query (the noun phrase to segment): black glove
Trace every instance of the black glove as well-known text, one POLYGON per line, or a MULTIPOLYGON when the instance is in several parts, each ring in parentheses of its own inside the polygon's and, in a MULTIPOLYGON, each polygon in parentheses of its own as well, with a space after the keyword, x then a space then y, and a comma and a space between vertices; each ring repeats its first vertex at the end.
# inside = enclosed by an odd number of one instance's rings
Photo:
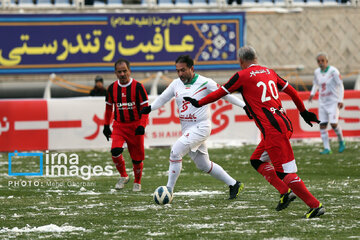
POLYGON ((311 122, 313 122, 320 123, 320 122, 317 118, 316 114, 312 112, 310 112, 306 110, 300 113, 300 114, 307 124, 308 124, 312 127, 313 126, 311 122))
POLYGON ((147 106, 146 106, 141 109, 140 114, 149 114, 151 111, 151 105, 147 106))
POLYGON ((186 101, 188 101, 194 106, 198 108, 201 107, 196 99, 194 99, 190 97, 184 97, 183 99, 186 101))
POLYGON ((253 119, 253 118, 247 106, 245 105, 243 108, 245 111, 249 119, 253 119))
POLYGON ((109 125, 104 125, 103 133, 105 136, 107 140, 108 141, 109 141, 109 137, 110 139, 112 133, 110 129, 109 125))
POLYGON ((135 135, 144 135, 145 131, 145 128, 142 126, 138 126, 135 131, 135 135))

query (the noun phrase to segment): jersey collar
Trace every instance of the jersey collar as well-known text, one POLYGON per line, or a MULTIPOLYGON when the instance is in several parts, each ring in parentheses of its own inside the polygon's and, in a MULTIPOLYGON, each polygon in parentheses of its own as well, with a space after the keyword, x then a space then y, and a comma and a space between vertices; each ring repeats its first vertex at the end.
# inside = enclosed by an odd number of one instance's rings
POLYGON ((194 77, 190 82, 185 84, 185 86, 189 86, 194 84, 198 78, 199 76, 199 75, 195 73, 194 77))
POLYGON ((320 68, 321 73, 326 73, 329 69, 330 67, 329 64, 323 72, 320 68))
POLYGON ((121 84, 119 78, 118 81, 118 85, 121 87, 126 87, 130 85, 131 85, 131 84, 133 80, 133 78, 130 78, 130 81, 126 84, 121 84))

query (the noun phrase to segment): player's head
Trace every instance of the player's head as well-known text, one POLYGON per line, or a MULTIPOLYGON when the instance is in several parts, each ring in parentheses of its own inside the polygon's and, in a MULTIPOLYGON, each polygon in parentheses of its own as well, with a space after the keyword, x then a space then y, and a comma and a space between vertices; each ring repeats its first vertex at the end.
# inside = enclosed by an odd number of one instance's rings
POLYGON ((246 69, 249 65, 257 63, 257 57, 256 52, 254 48, 250 46, 244 46, 240 48, 239 47, 238 53, 240 65, 242 69, 246 69))
POLYGON ((102 77, 98 75, 98 76, 95 77, 95 86, 99 88, 102 88, 103 86, 103 78, 102 77))
POLYGON ((130 73, 131 75, 130 65, 129 61, 123 58, 121 58, 117 60, 114 65, 115 69, 115 73, 121 84, 125 84, 129 82, 130 80, 130 73))
POLYGON ((184 83, 188 83, 193 79, 194 75, 194 62, 192 58, 188 55, 182 55, 178 57, 175 62, 176 68, 177 73, 179 77, 184 83))
POLYGON ((317 62, 319 67, 320 67, 320 69, 324 71, 327 68, 328 64, 328 57, 327 53, 323 52, 321 52, 317 54, 316 59, 317 62))

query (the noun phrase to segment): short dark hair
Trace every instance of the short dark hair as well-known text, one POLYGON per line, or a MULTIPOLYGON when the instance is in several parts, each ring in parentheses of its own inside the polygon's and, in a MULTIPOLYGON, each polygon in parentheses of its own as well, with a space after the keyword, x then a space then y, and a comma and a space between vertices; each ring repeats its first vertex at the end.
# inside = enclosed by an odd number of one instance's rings
POLYGON ((194 64, 194 62, 192 58, 188 55, 181 55, 176 59, 175 63, 186 63, 187 65, 187 67, 191 68, 194 64))
POLYGON ((98 75, 97 77, 96 75, 95 82, 101 81, 99 82, 103 82, 103 78, 102 77, 98 75))
POLYGON ((127 66, 128 69, 130 69, 130 62, 126 59, 124 58, 120 58, 115 62, 114 67, 116 71, 116 68, 117 64, 122 63, 124 62, 127 66))

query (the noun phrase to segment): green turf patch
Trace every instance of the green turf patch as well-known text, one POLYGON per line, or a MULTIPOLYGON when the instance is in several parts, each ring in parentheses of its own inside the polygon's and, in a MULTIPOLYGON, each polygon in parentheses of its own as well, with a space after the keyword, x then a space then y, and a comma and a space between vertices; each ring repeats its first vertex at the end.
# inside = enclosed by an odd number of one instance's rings
MULTIPOLYGON (((347 142, 347 150, 341 154, 335 152, 331 155, 325 156, 320 155, 321 144, 294 144, 294 151, 299 170, 298 174, 303 180, 309 189, 325 206, 327 212, 320 218, 308 220, 301 219, 309 208, 298 198, 286 209, 280 212, 275 211, 279 196, 275 189, 264 180, 250 165, 249 158, 256 147, 252 145, 236 148, 209 149, 211 160, 219 164, 232 176, 245 184, 245 188, 237 200, 228 200, 228 187, 205 173, 199 171, 188 157, 184 158, 183 169, 176 186, 172 204, 161 206, 155 204, 152 198, 153 191, 158 187, 167 183, 169 148, 147 149, 142 182, 142 191, 138 193, 132 191, 133 172, 131 162, 126 150, 124 154, 127 170, 131 179, 123 191, 116 191, 114 187, 118 177, 115 167, 112 176, 91 174, 89 179, 73 176, 46 176, 40 177, 8 176, 8 155, 4 153, 0 154, 0 202, 1 206, 0 219, 0 239, 36 239, 41 238, 60 239, 275 239, 279 240, 302 239, 360 239, 360 219, 359 215, 360 203, 360 142, 347 142)), ((77 164, 66 163, 67 168, 74 166, 101 166, 103 170, 108 166, 113 166, 109 152, 93 151, 78 151, 79 160, 77 164)), ((25 169, 34 170, 35 161, 17 161, 15 166, 17 170, 25 169)), ((69 156, 73 152, 63 152, 69 156)), ((333 150, 338 146, 334 142, 333 150)))

